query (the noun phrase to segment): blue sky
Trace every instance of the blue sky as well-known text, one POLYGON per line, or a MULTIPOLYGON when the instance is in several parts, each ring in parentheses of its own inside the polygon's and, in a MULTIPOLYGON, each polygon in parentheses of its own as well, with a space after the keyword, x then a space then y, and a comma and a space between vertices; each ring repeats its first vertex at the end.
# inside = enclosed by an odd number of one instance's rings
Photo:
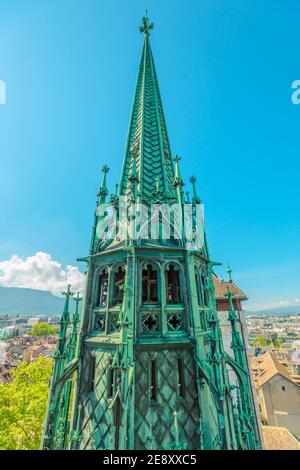
POLYGON ((6 81, 7 103, 0 106, 0 193, 1 213, 0 260, 7 260, 14 254, 25 258, 42 250, 60 263, 76 265, 76 257, 87 254, 101 167, 105 162, 110 166, 109 181, 111 191, 119 179, 134 88, 143 39, 137 28, 146 7, 155 26, 151 39, 173 153, 178 153, 183 157, 182 172, 186 181, 193 172, 198 178, 198 188, 204 203, 208 238, 212 258, 225 263, 218 273, 225 272, 227 261, 232 265, 234 278, 250 297, 249 308, 285 303, 300 304, 300 298, 299 139, 300 107, 291 103, 291 83, 300 78, 300 57, 298 52, 300 5, 298 0, 199 0, 179 1, 63 0, 0 0, 0 80, 6 81))

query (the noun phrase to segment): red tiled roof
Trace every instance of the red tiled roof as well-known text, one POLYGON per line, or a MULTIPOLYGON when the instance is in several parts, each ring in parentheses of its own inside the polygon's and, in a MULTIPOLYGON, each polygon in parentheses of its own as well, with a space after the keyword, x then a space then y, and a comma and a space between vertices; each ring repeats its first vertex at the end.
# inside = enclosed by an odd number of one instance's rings
POLYGON ((238 299, 247 300, 247 296, 234 282, 224 281, 220 280, 214 273, 213 278, 213 280, 215 292, 215 295, 217 299, 227 299, 226 293, 227 294, 228 293, 227 286, 233 294, 233 298, 238 299))
POLYGON ((289 432, 287 428, 282 427, 270 426, 263 426, 263 434, 265 446, 266 450, 300 450, 300 444, 296 438, 289 432))
POLYGON ((290 374, 287 368, 284 364, 280 363, 274 354, 270 352, 266 352, 258 357, 251 358, 251 363, 254 374, 254 379, 255 387, 258 388, 262 386, 277 374, 279 374, 297 385, 290 374))

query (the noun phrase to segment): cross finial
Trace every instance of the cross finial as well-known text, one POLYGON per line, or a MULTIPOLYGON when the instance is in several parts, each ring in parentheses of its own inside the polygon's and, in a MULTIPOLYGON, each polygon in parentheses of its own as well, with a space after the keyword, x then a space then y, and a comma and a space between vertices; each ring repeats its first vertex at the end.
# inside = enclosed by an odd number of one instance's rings
POLYGON ((175 158, 174 156, 173 161, 177 163, 178 162, 182 159, 181 158, 179 155, 175 155, 175 158))
POLYGON ((110 168, 106 165, 103 166, 101 171, 106 174, 108 173, 110 168))
POLYGON ((76 297, 75 295, 74 299, 77 304, 82 300, 82 296, 81 298, 79 292, 77 292, 76 297))
POLYGON ((146 9, 145 15, 142 19, 142 25, 139 29, 142 34, 143 32, 145 36, 149 36, 150 34, 150 30, 154 28, 154 24, 152 22, 150 23, 148 16, 147 10, 146 9))
POLYGON ((68 284, 67 289, 67 291, 61 293, 65 296, 66 296, 66 299, 69 299, 72 295, 73 297, 73 292, 71 292, 71 284, 68 284))

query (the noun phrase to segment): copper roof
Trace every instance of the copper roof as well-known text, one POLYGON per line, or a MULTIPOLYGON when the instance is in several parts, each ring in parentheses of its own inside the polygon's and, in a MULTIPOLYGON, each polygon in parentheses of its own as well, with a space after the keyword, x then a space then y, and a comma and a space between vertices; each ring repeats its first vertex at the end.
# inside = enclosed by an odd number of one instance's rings
POLYGON ((253 372, 254 378, 255 387, 259 388, 262 386, 277 374, 279 374, 297 385, 290 374, 287 368, 284 364, 280 363, 274 353, 266 352, 260 356, 251 358, 251 364, 253 372))
POLYGON ((227 294, 228 293, 228 289, 226 288, 229 288, 233 295, 233 299, 238 299, 247 300, 247 295, 233 282, 228 281, 224 281, 220 280, 214 273, 213 278, 213 280, 215 292, 215 295, 217 299, 227 299, 226 293, 227 294))
POLYGON ((298 440, 289 432, 287 428, 274 426, 263 426, 263 434, 265 446, 266 450, 300 450, 300 444, 298 440))

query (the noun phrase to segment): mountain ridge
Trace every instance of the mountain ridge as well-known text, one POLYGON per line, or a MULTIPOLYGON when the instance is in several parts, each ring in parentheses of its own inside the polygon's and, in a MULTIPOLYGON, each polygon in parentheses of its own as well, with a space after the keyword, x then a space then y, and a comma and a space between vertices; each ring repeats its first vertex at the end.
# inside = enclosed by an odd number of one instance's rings
POLYGON ((63 309, 64 303, 64 298, 56 296, 48 291, 27 288, 13 287, 6 287, 0 286, 0 315, 7 314, 11 316, 15 314, 28 316, 41 314, 42 315, 60 315, 63 309))
POLYGON ((254 311, 247 310, 245 311, 246 315, 261 315, 259 314, 266 315, 272 315, 291 314, 300 313, 300 306, 285 306, 281 307, 266 309, 254 311))

